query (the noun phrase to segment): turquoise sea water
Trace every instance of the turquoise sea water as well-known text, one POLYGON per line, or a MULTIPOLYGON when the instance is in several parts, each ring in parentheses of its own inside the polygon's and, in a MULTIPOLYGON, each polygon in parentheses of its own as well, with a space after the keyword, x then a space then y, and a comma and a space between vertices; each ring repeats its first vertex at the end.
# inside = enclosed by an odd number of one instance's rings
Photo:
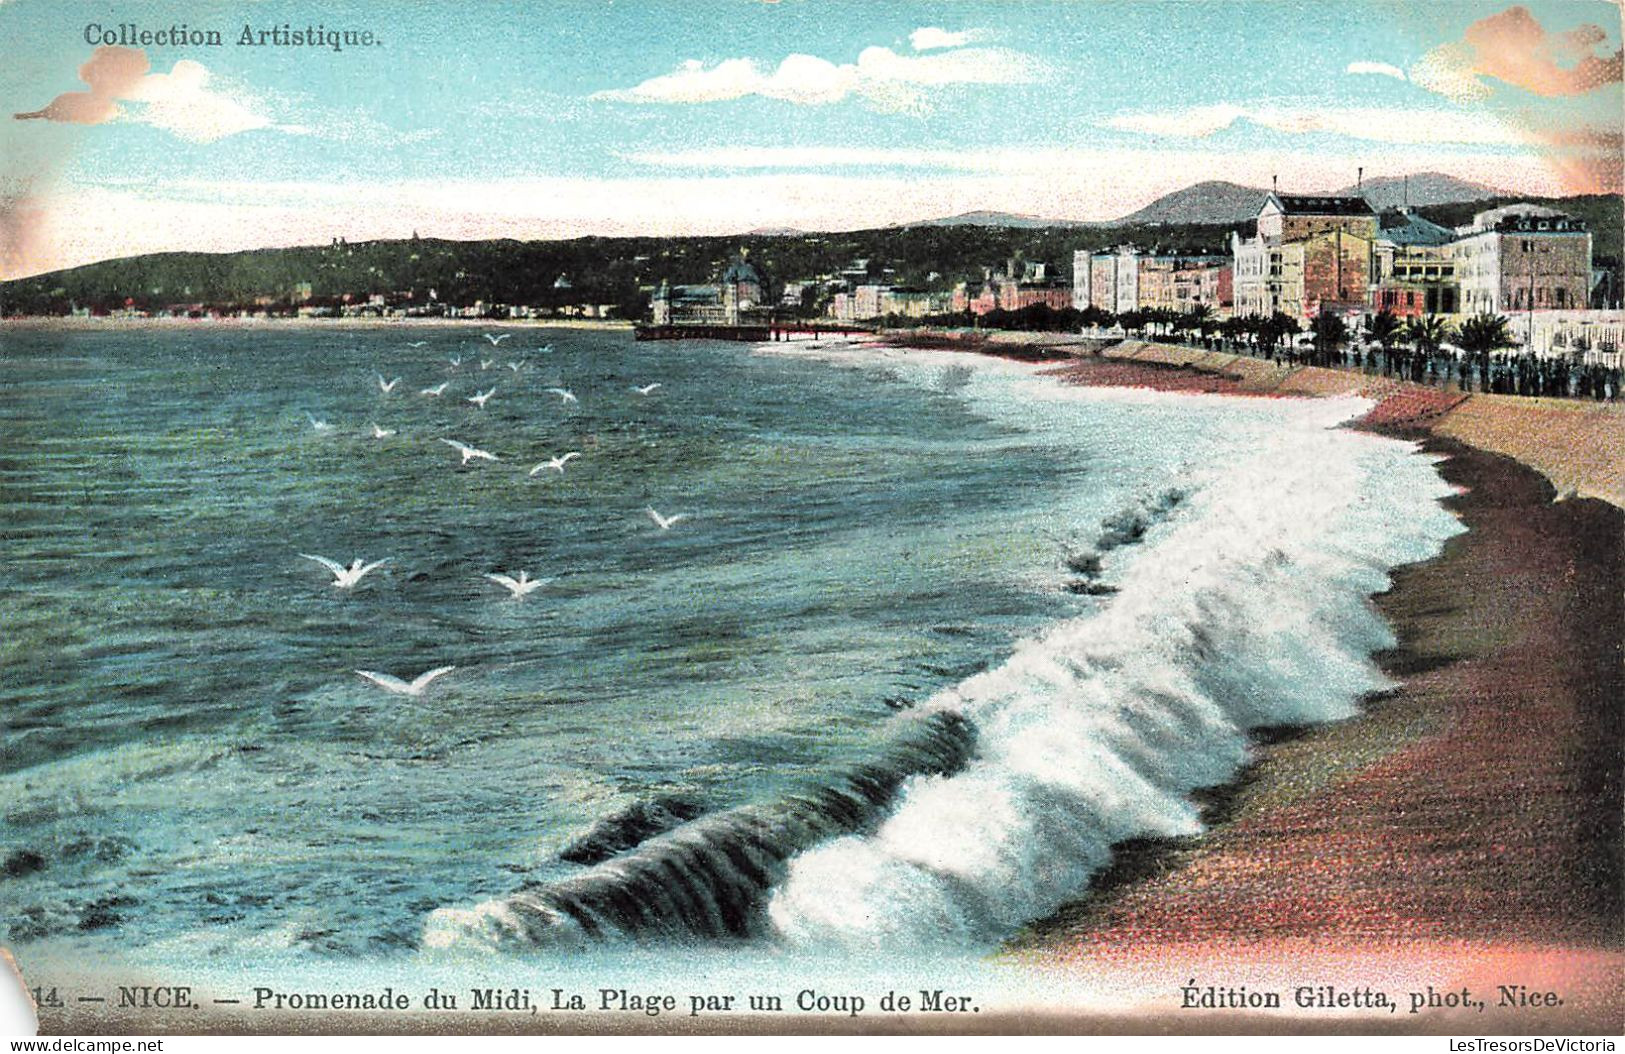
POLYGON ((529 955, 602 943, 900 947, 925 939, 979 949, 1080 891, 1120 837, 1196 830, 1189 790, 1226 780, 1246 758, 1251 726, 1346 717, 1381 680, 1367 658, 1387 638, 1365 601, 1393 564, 1429 555, 1456 527, 1434 504, 1446 488, 1409 447, 1333 427, 1357 406, 1068 391, 1029 366, 938 353, 635 342, 620 333, 516 329, 496 348, 469 327, 332 330, 201 327, 4 334, 0 684, 0 886, 6 941, 27 964, 104 955, 393 963, 450 946, 529 955), (384 692, 354 671, 413 675, 455 665, 417 698, 384 692), (389 561, 347 591, 304 554, 389 561), (522 570, 552 580, 519 602, 482 576, 522 570), (464 466, 447 438, 496 454, 464 466), (564 473, 530 468, 574 449, 564 473), (663 531, 645 509, 685 518, 663 531), (497 388, 482 410, 465 397, 497 388))

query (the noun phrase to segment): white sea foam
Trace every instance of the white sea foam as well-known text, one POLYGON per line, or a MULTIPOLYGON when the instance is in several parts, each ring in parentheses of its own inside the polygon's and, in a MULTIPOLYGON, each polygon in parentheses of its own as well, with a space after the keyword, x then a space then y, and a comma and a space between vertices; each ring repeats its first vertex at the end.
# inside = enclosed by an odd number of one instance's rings
MULTIPOLYGON (((1394 640, 1367 597, 1387 587, 1390 567, 1428 557, 1461 528, 1436 502, 1452 492, 1411 445, 1332 427, 1362 409, 1356 400, 1274 403, 1251 451, 1228 455, 1182 482, 1189 494, 1173 517, 1107 570, 1120 592, 1099 613, 1069 621, 1018 647, 1005 663, 934 697, 928 707, 962 712, 977 726, 977 755, 960 773, 911 778, 890 816, 872 834, 838 837, 791 859, 788 878, 773 892, 768 914, 779 937, 795 945, 893 948, 915 942, 992 941, 1076 895, 1125 837, 1191 835, 1202 828, 1190 791, 1228 781, 1248 758, 1250 728, 1345 719, 1357 713, 1363 695, 1390 686, 1369 657, 1394 640)), ((1115 398, 1027 382, 1016 385, 1046 404, 1115 398)), ((991 413, 1015 390, 1007 383, 981 393, 991 413)))

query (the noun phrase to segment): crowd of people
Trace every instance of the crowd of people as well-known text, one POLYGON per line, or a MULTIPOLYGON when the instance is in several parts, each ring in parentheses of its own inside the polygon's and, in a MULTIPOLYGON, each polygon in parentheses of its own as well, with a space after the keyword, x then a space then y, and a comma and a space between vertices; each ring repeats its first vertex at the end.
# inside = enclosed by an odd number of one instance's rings
POLYGON ((1176 340, 1214 351, 1253 355, 1281 363, 1350 369, 1460 391, 1612 401, 1625 397, 1625 370, 1603 361, 1582 361, 1578 355, 1540 355, 1517 349, 1502 316, 1480 316, 1451 327, 1436 319, 1414 320, 1406 326, 1385 312, 1367 320, 1363 332, 1353 333, 1339 318, 1317 318, 1301 339, 1296 323, 1237 327, 1237 332, 1189 330, 1169 334, 1176 340))

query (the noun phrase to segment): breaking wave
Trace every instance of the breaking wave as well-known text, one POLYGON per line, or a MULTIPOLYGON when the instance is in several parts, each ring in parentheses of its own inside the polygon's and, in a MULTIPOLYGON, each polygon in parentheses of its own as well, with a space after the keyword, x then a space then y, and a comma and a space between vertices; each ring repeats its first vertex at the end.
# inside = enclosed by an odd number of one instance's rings
POLYGON ((1251 729, 1347 719, 1367 694, 1390 687, 1370 657, 1395 641, 1368 599, 1389 586, 1388 569, 1433 555, 1461 527, 1436 503, 1452 491, 1410 445, 1331 427, 1362 408, 1355 400, 1332 410, 1324 400, 1312 409, 1283 410, 1281 425, 1247 454, 1186 478, 1104 522, 1081 572, 1102 585, 1100 607, 1018 645, 1006 661, 933 696, 896 720, 900 730, 880 758, 799 795, 706 816, 664 830, 668 816, 574 878, 516 892, 468 909, 441 909, 428 920, 424 945, 549 947, 618 939, 762 939, 799 946, 893 950, 937 942, 962 947, 994 942, 1080 893, 1122 839, 1197 834, 1202 825, 1190 792, 1230 781, 1249 758, 1251 729))
POLYGON ((469 909, 443 909, 431 915, 423 943, 432 948, 467 942, 555 947, 578 945, 592 940, 671 938, 734 939, 760 936, 768 931, 766 893, 784 878, 790 857, 835 836, 871 825, 907 779, 929 774, 948 776, 964 767, 971 755, 975 740, 969 723, 957 713, 940 711, 898 716, 895 737, 877 759, 769 804, 743 806, 706 816, 639 843, 634 850, 610 857, 570 879, 525 889, 469 909))

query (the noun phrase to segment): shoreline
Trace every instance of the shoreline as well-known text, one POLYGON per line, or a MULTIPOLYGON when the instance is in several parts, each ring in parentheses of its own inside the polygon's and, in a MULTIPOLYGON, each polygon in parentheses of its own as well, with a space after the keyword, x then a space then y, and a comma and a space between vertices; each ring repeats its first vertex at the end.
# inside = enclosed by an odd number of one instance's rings
POLYGON ((1282 365, 1265 359, 1137 340, 1106 341, 1063 333, 966 333, 894 330, 879 334, 888 344, 991 355, 1031 362, 1051 362, 1066 382, 1088 386, 1139 387, 1162 391, 1261 397, 1304 397, 1356 395, 1378 403, 1355 426, 1388 430, 1385 434, 1415 440, 1433 435, 1513 458, 1547 478, 1560 498, 1593 497, 1625 509, 1625 404, 1455 391, 1340 368, 1282 365))
MULTIPOLYGON (((1620 768, 1625 736, 1621 640, 1625 640, 1625 521, 1616 448, 1625 432, 1623 409, 1441 391, 1385 378, 1140 344, 1065 362, 1054 371, 1064 383, 1262 397, 1362 394, 1377 402, 1353 427, 1419 443, 1461 493, 1445 502, 1468 529, 1431 560, 1394 569, 1391 588, 1371 600, 1395 631, 1399 646, 1374 657, 1398 687, 1369 700, 1355 721, 1273 731, 1261 737, 1254 761, 1230 784, 1204 793, 1206 833, 1193 839, 1125 842, 1089 891, 1007 944, 1006 957, 1043 970, 1147 968, 1176 985, 1189 976, 1237 984, 1278 965, 1282 954, 1309 970, 1363 956, 1379 964, 1369 983, 1457 944, 1469 950, 1438 983, 1460 983, 1479 957, 1499 962, 1507 984, 1553 975, 1573 993, 1568 1010, 1537 1025, 1525 1011, 1498 1014, 1492 1031, 1574 1030, 1579 1023, 1614 1032, 1625 1017, 1625 906, 1620 768), (1565 460, 1575 442, 1597 442, 1592 458, 1565 460)), ((1483 1020, 1448 1027, 1429 1022, 1423 1031, 1485 1031, 1483 1020)))

